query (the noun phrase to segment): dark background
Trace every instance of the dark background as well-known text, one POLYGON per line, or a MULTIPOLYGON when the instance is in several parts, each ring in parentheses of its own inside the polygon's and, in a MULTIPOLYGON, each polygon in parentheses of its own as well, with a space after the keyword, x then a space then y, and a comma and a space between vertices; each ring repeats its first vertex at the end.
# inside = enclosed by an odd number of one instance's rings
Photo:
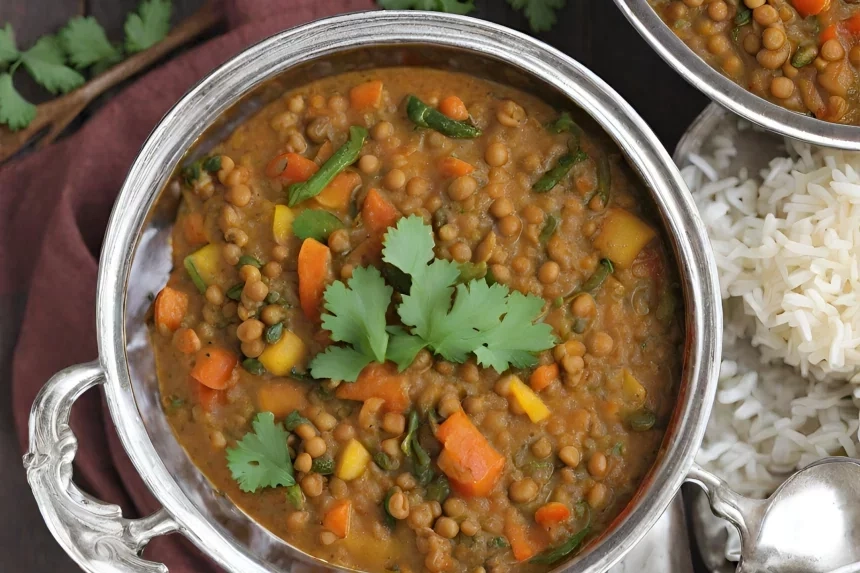
MULTIPOLYGON (((707 99, 678 76, 645 43, 610 0, 567 0, 567 5, 559 14, 558 22, 552 30, 537 36, 584 64, 621 94, 649 124, 670 152, 686 128, 707 103, 707 99)), ((55 573, 76 571, 77 567, 56 544, 42 521, 26 482, 17 441, 13 433, 11 407, 9 403, 9 357, 0 357, 0 387, 5 388, 0 395, 0 542, 0 571, 12 573, 55 573)), ((125 15, 136 8, 138 0, 0 0, 0 27, 9 21, 14 27, 19 48, 28 48, 43 34, 56 32, 69 18, 79 15, 93 15, 107 30, 111 41, 121 41, 125 15)), ((524 32, 529 32, 526 19, 501 0, 475 0, 478 10, 472 15, 499 23, 524 32)), ((34 84, 26 74, 16 74, 16 85, 26 98, 37 103, 50 96, 34 84)), ((203 4, 203 0, 174 0, 174 24, 192 13, 203 4)), ((72 129, 96 109, 100 101, 112 96, 110 91, 83 113, 72 129)), ((16 317, 0 316, 0 322, 14 321, 16 317)), ((283 0, 286 10, 291 0, 283 0)), ((698 562, 696 570, 705 571, 698 562)))

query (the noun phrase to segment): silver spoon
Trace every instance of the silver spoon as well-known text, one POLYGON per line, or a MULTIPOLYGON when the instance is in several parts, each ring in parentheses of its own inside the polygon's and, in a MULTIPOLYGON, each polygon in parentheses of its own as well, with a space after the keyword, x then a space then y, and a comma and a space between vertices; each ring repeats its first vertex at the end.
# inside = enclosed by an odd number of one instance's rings
POLYGON ((737 573, 826 573, 838 570, 842 573, 860 570, 860 500, 860 460, 833 457, 820 460, 792 475, 767 500, 755 500, 736 494, 723 480, 695 465, 687 479, 706 490, 713 512, 736 526, 741 536, 741 556, 737 573))

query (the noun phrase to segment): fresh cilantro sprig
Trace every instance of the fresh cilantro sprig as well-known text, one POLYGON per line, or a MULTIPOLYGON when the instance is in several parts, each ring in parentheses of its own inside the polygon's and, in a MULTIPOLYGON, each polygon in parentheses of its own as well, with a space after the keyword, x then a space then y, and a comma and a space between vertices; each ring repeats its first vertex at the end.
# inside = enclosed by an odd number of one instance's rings
POLYGON ((489 285, 483 278, 462 282, 460 266, 451 261, 435 258, 432 230, 420 217, 412 216, 400 220, 395 228, 389 229, 384 241, 383 260, 409 277, 412 283, 408 294, 402 294, 397 312, 403 325, 386 326, 385 317, 393 292, 375 268, 357 268, 347 283, 336 281, 325 290, 324 301, 323 327, 332 333, 332 340, 348 344, 329 347, 310 362, 313 378, 355 381, 362 369, 370 363, 391 360, 402 370, 409 366, 421 349, 426 348, 450 361, 462 363, 473 353, 479 364, 503 372, 512 366, 527 367, 537 363, 534 353, 553 347, 554 341, 551 326, 537 321, 544 305, 543 299, 514 292, 500 284, 489 285))
MULTIPOLYGON (((564 7, 567 0, 507 0, 508 4, 514 9, 522 12, 528 18, 530 29, 535 33, 547 31, 554 26, 557 20, 556 12, 564 7)), ((403 10, 407 9, 433 11, 461 14, 468 14, 475 10, 474 0, 377 0, 377 4, 384 9, 392 9, 403 10)))
MULTIPOLYGON (((95 76, 123 59, 123 47, 110 42, 103 27, 92 17, 74 17, 57 34, 43 36, 28 50, 20 51, 16 43, 13 28, 9 22, 0 31, 0 109, 0 125, 7 125, 13 132, 27 127, 36 116, 36 107, 21 96, 14 86, 13 75, 22 66, 36 82, 52 94, 66 93, 83 85, 86 80, 82 72, 89 69, 95 76)), ((125 52, 129 54, 144 50, 162 40, 168 33, 172 5, 170 0, 143 0, 135 12, 128 14, 125 25, 125 52)))
POLYGON ((273 412, 262 412, 257 414, 252 424, 254 431, 245 435, 234 447, 226 450, 227 462, 233 478, 237 481, 241 490, 247 492, 253 492, 266 487, 289 486, 295 485, 294 472, 287 444, 288 434, 280 423, 275 425, 273 412))
POLYGON ((386 329, 386 313, 394 290, 386 284, 379 271, 372 267, 358 267, 346 284, 337 280, 327 288, 324 295, 326 314, 322 314, 322 327, 332 333, 332 340, 346 343, 350 346, 329 346, 324 353, 319 354, 309 363, 313 378, 355 381, 363 368, 373 361, 384 362, 389 339, 386 329))

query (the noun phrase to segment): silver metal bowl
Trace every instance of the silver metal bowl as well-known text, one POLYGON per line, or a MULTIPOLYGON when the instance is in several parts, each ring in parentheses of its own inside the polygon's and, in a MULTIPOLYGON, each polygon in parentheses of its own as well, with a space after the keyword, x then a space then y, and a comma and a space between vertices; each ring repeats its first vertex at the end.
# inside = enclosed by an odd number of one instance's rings
POLYGON ((178 531, 227 570, 248 573, 302 571, 307 564, 326 565, 269 533, 214 490, 182 450, 171 431, 160 406, 153 356, 144 320, 151 299, 147 297, 164 285, 171 267, 169 232, 175 212, 162 192, 173 170, 192 146, 203 150, 234 124, 216 121, 228 110, 239 121, 267 99, 263 83, 277 76, 294 85, 344 71, 409 63, 465 71, 531 91, 556 105, 582 108, 617 144, 650 192, 678 264, 686 312, 685 361, 677 404, 658 459, 628 507, 603 536, 558 571, 605 572, 641 539, 667 507, 690 472, 698 479, 702 471, 692 463, 704 432, 716 384, 722 324, 716 269, 702 224, 674 164, 653 133, 626 102, 589 71, 557 51, 529 37, 484 21, 435 13, 373 12, 326 19, 283 32, 251 47, 213 72, 185 95, 153 131, 130 170, 111 217, 101 255, 97 300, 98 361, 64 370, 47 383, 34 404, 30 422, 30 451, 25 458, 30 485, 51 531, 78 564, 90 572, 164 572, 166 567, 137 557, 152 536, 178 531), (70 479, 76 441, 67 424, 71 404, 85 389, 102 384, 110 412, 124 447, 140 475, 164 508, 142 520, 124 520, 118 507, 95 500, 79 490, 70 479))
POLYGON ((791 111, 770 102, 752 93, 714 69, 690 49, 662 20, 647 0, 614 0, 622 12, 657 53, 686 80, 713 100, 742 117, 764 128, 792 138, 823 146, 860 150, 860 127, 827 122, 791 111))

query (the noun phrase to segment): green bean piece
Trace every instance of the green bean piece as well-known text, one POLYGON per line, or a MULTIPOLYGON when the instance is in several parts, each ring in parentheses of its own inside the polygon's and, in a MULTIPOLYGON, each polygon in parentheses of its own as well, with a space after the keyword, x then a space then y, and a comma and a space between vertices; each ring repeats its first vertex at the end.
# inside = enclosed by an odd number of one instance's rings
POLYGON ((245 283, 238 283, 226 291, 226 297, 232 300, 237 301, 241 300, 241 295, 245 285, 245 283))
POLYGON ((589 156, 584 152, 580 150, 575 152, 570 152, 565 154, 559 158, 555 166, 548 171, 533 185, 532 190, 538 193, 544 193, 549 191, 557 185, 568 173, 574 165, 584 160, 589 156))
POLYGON ((583 292, 593 294, 600 288, 605 281, 614 271, 614 267, 612 263, 609 259, 604 258, 600 260, 598 268, 579 288, 579 292, 583 292))
POLYGON ((344 225, 339 218, 327 211, 318 209, 309 209, 301 212, 294 220, 292 229, 296 237, 302 240, 312 238, 320 242, 326 242, 331 234, 336 230, 344 228, 344 225))
POLYGON ((262 363, 258 360, 254 358, 246 358, 242 363, 243 368, 250 373, 256 375, 261 375, 266 372, 265 368, 262 363))
POLYGON ((290 207, 316 196, 333 180, 335 176, 357 160, 362 147, 368 135, 368 130, 361 126, 350 126, 348 141, 343 145, 321 166, 319 170, 306 181, 292 184, 288 189, 288 203, 290 207))
POLYGON ((401 449, 406 456, 412 456, 412 444, 414 435, 419 425, 418 411, 413 410, 408 417, 408 421, 407 432, 401 445, 401 449))
POLYGON ((646 408, 642 408, 635 411, 628 416, 627 421, 631 429, 636 432, 644 432, 650 430, 656 424, 656 415, 650 410, 646 408))
POLYGON ((311 423, 308 419, 302 416, 297 410, 293 410, 284 420, 284 425, 286 430, 291 432, 301 425, 306 424, 310 425, 311 423))
POLYGON ((741 2, 739 5, 738 10, 735 16, 734 21, 735 26, 743 26, 748 24, 751 22, 752 14, 752 10, 745 5, 741 2))
POLYGON ((387 493, 382 503, 383 509, 385 516, 385 521, 389 528, 394 528, 396 525, 396 518, 390 513, 389 504, 391 497, 395 494, 395 489, 391 488, 387 493))
POLYGON ((240 268, 247 265, 253 266, 258 269, 262 268, 262 263, 254 257, 249 255, 242 255, 239 260, 236 266, 240 268))
POLYGON ((532 558, 529 562, 533 564, 551 565, 563 559, 576 550, 588 534, 590 530, 590 526, 586 525, 583 529, 573 535, 561 545, 543 552, 532 558))
POLYGON ((318 474, 323 475, 330 475, 334 473, 334 459, 327 457, 320 457, 313 460, 312 465, 311 471, 318 474))
POLYGON ((274 344, 278 342, 281 338, 283 334, 284 326, 283 322, 280 322, 273 325, 266 327, 264 335, 264 339, 267 344, 274 344))
POLYGON ((389 471, 396 470, 399 466, 399 462, 395 459, 393 459, 384 452, 380 451, 375 453, 373 457, 374 462, 381 469, 385 471, 389 471))
POLYGON ((566 111, 561 113, 559 117, 553 122, 547 125, 547 130, 555 134, 570 133, 576 136, 577 138, 583 133, 582 130, 573 119, 569 112, 566 111))
POLYGON ((207 286, 200 275, 193 260, 192 255, 188 255, 184 260, 183 264, 193 283, 201 294, 205 294, 207 286))
POLYGON ((451 119, 440 112, 424 103, 414 95, 409 95, 406 99, 408 117, 412 122, 421 127, 432 129, 448 137, 456 139, 472 139, 480 136, 482 132, 476 127, 464 122, 451 119))
POLYGON ((791 65, 796 68, 801 68, 813 62, 817 56, 818 50, 816 46, 812 44, 808 44, 799 47, 796 51, 791 60, 791 65))
POLYGON ((443 475, 438 477, 427 486, 425 497, 428 501, 436 501, 440 503, 444 502, 449 496, 451 492, 450 485, 447 478, 443 475))
POLYGON ((553 215, 549 215, 547 218, 539 236, 540 242, 544 244, 550 239, 555 232, 559 225, 559 219, 553 215))
POLYGON ((293 506, 296 510, 300 510, 304 508, 305 497, 301 489, 301 485, 295 484, 286 488, 286 496, 288 500, 293 506))

